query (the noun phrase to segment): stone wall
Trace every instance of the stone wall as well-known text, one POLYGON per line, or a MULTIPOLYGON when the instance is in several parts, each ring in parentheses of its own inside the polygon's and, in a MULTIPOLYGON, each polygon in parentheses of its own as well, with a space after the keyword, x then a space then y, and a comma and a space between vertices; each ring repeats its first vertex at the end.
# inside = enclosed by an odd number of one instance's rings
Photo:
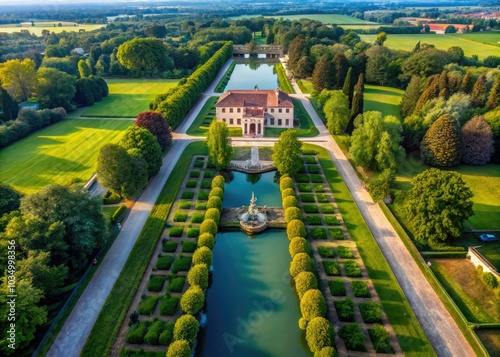
POLYGON ((469 247, 467 257, 476 267, 478 266, 482 266, 483 270, 484 273, 489 272, 493 273, 496 277, 500 279, 500 275, 495 267, 479 252, 477 250, 475 247, 469 247))

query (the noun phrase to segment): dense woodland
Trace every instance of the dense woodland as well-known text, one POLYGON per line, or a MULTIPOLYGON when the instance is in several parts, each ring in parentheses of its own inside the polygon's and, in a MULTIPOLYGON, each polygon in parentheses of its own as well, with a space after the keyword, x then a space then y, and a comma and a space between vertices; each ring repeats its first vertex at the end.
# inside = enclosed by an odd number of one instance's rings
MULTIPOLYGON (((500 160, 500 57, 490 56, 483 60, 466 56, 459 46, 444 51, 419 41, 412 52, 391 50, 383 45, 389 33, 381 30, 375 43, 362 42, 358 33, 307 19, 297 21, 263 18, 233 20, 221 19, 209 11, 204 14, 179 15, 163 12, 148 18, 136 13, 93 31, 64 32, 57 34, 46 30, 40 37, 28 33, 0 34, 0 140, 0 147, 4 147, 38 129, 56 122, 77 107, 91 105, 109 94, 104 77, 181 78, 178 87, 157 97, 150 105, 150 109, 161 113, 170 127, 178 125, 225 62, 232 54, 232 44, 248 44, 257 32, 261 32, 267 43, 282 45, 288 54, 289 69, 295 77, 312 79, 315 91, 312 95, 325 115, 327 127, 334 134, 351 133, 350 155, 357 165, 379 173, 369 186, 376 198, 386 197, 394 181, 399 159, 414 150, 421 150, 426 162, 437 167, 453 167, 461 162, 478 165, 500 160), (396 87, 406 90, 401 105, 401 119, 391 116, 384 117, 378 112, 363 113, 363 93, 365 83, 396 87), (36 101, 42 110, 19 109, 19 103, 36 101), (89 56, 78 55, 74 48, 82 48, 89 56)), ((30 352, 37 328, 47 323, 47 309, 55 295, 78 279, 89 260, 105 240, 107 233, 99 202, 77 187, 49 186, 36 194, 23 197, 8 186, 0 186, 0 242, 3 251, 11 238, 17 241, 18 271, 17 275, 19 295, 31 296, 18 311, 24 318, 20 347, 30 352), (55 212, 49 205, 58 206, 55 212)), ((138 144, 140 137, 156 143, 148 130, 135 127, 119 145, 109 145, 103 150, 129 168, 128 177, 113 186, 116 193, 128 197, 146 185, 148 178, 156 174, 161 164, 161 149, 166 149, 168 141, 155 146, 154 153, 147 153, 138 144)), ((350 10, 350 15, 383 24, 394 24, 402 16, 438 16, 446 22, 471 24, 471 31, 499 27, 498 22, 458 17, 447 12, 365 12, 360 4, 357 12, 350 10)), ((90 23, 107 23, 106 16, 114 14, 103 11, 99 13, 44 14, 52 19, 90 23)), ((24 20, 18 13, 0 15, 0 23, 13 23, 24 20)), ((405 23, 400 23, 399 32, 412 31, 405 23)), ((105 171, 107 162, 103 159, 98 169, 105 171)), ((5 254, 0 262, 5 272, 5 254)), ((5 345, 0 345, 2 352, 9 353, 5 345)), ((7 321, 1 320, 0 325, 4 329, 7 321)))

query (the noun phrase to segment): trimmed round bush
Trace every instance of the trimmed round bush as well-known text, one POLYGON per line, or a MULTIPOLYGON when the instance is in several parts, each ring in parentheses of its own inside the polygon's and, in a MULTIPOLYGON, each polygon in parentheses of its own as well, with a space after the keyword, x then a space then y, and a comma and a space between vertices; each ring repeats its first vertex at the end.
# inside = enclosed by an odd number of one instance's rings
MULTIPOLYGON (((297 207, 289 207, 285 209, 285 221, 288 223, 293 220, 301 220, 302 218, 302 214, 299 208, 297 207)), ((293 196, 288 196, 291 197, 293 196)))
POLYGON ((310 349, 313 353, 319 352, 325 347, 332 346, 334 339, 334 330, 332 324, 326 319, 322 317, 316 317, 310 321, 307 325, 306 332, 306 340, 310 349))
POLYGON ((302 330, 306 330, 307 325, 308 321, 308 320, 302 317, 302 318, 299 319, 298 324, 300 329, 302 330))
POLYGON ((289 245, 289 252, 292 258, 297 254, 300 253, 305 253, 309 255, 311 253, 311 249, 308 241, 305 239, 301 237, 296 237, 291 240, 291 241, 289 245))
POLYGON ((326 302, 324 297, 320 290, 316 289, 310 289, 304 293, 300 301, 300 306, 301 312, 303 317, 309 321, 317 317, 323 317, 326 313, 326 302))
POLYGON ((215 244, 215 236, 209 233, 202 233, 198 238, 198 239, 197 243, 198 247, 206 247, 212 250, 215 244))
POLYGON ((210 267, 212 260, 212 251, 207 247, 200 247, 194 252, 192 257, 192 261, 194 265, 199 264, 203 264, 207 266, 207 268, 210 267))
POLYGON ((178 340, 173 342, 169 345, 166 357, 190 357, 191 355, 191 351, 190 344, 188 341, 184 340, 178 340))
POLYGON ((221 197, 213 196, 209 198, 207 204, 207 209, 214 208, 220 211, 222 210, 222 200, 219 198, 221 197))
POLYGON ((173 336, 175 341, 180 340, 184 340, 190 343, 194 341, 198 333, 199 326, 199 322, 193 315, 187 314, 188 315, 183 315, 178 318, 175 323, 173 331, 173 336))
POLYGON ((209 198, 214 196, 218 197, 222 199, 224 195, 224 190, 222 188, 218 187, 213 187, 209 194, 209 198))
POLYGON ((306 271, 311 272, 313 269, 313 263, 309 255, 305 253, 299 253, 294 256, 294 257, 291 263, 290 264, 290 275, 294 278, 299 274, 306 271))
POLYGON ((299 296, 299 299, 302 299, 303 296, 308 290, 313 289, 317 289, 318 287, 318 282, 316 276, 311 272, 305 271, 298 274, 295 279, 295 284, 296 290, 299 296))
POLYGON ((189 271, 187 275, 187 277, 188 281, 191 286, 195 285, 200 287, 200 288, 204 290, 208 287, 209 273, 208 267, 204 264, 197 264, 192 267, 189 271))
POLYGON ((225 180, 223 176, 221 175, 217 175, 217 176, 213 178, 212 183, 212 189, 216 187, 218 187, 224 190, 225 180))
POLYGON ((289 197, 285 197, 282 201, 282 205, 285 210, 291 207, 298 207, 298 201, 295 196, 287 196, 289 197))
POLYGON ((286 188, 281 192, 282 196, 282 200, 283 199, 290 196, 296 197, 295 194, 295 192, 293 188, 286 188))
POLYGON ((306 229, 304 223, 300 220, 291 220, 287 225, 287 235, 289 240, 294 239, 292 238, 299 237, 306 238, 307 234, 306 229))
POLYGON ((280 182, 280 191, 282 191, 289 188, 293 189, 294 188, 294 184, 293 180, 289 177, 281 177, 280 182))
POLYGON ((206 219, 201 223, 200 228, 200 236, 205 233, 208 233, 214 236, 217 234, 218 228, 217 223, 212 219, 206 219))
MULTIPOLYGON (((203 290, 197 285, 193 285, 187 289, 185 293, 181 296, 180 303, 181 308, 185 313, 193 315, 200 311, 204 304, 205 298, 203 290)), ((175 326, 174 328, 174 334, 175 332, 175 326)), ((177 327, 177 322, 176 325, 177 327)))
POLYGON ((214 208, 208 208, 205 214, 205 219, 210 219, 214 220, 217 224, 219 224, 220 218, 220 212, 218 209, 214 208))
POLYGON ((336 357, 337 355, 335 348, 330 346, 325 346, 327 347, 323 347, 320 351, 315 353, 314 356, 315 357, 336 357))

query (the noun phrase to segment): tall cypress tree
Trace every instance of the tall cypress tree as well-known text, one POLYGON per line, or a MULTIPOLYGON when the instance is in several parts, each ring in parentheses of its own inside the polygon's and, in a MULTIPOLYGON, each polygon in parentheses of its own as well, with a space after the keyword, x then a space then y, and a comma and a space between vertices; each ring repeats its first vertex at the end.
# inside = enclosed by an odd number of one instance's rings
POLYGON ((290 44, 288 48, 288 66, 291 71, 295 71, 297 64, 302 57, 308 55, 307 47, 305 39, 305 36, 301 34, 293 39, 290 44))
POLYGON ((419 99, 416 104, 414 109, 413 114, 419 114, 426 102, 430 100, 438 97, 439 95, 439 77, 437 76, 431 76, 433 77, 429 77, 428 84, 427 88, 423 91, 419 99))
POLYGON ((3 120, 8 121, 16 119, 18 114, 19 108, 17 103, 4 88, 0 86, 0 109, 3 113, 3 120))
POLYGON ((363 113, 364 95, 364 77, 362 72, 358 78, 353 98, 351 107, 351 111, 348 124, 346 130, 347 134, 351 134, 354 129, 354 120, 358 115, 363 113))
POLYGON ((487 101, 486 106, 489 109, 493 109, 500 105, 500 76, 497 76, 495 80, 487 101))
POLYGON ((472 105, 477 108, 478 107, 482 107, 485 105, 487 97, 487 92, 486 73, 482 73, 484 74, 480 75, 475 84, 472 90, 471 97, 472 105))
POLYGON ((324 57, 321 57, 317 62, 314 69, 312 77, 313 86, 315 90, 319 92, 326 88, 327 89, 331 89, 332 85, 333 69, 330 62, 324 57))
POLYGON ((352 71, 353 73, 352 67, 349 67, 343 86, 342 90, 344 94, 348 96, 349 101, 349 105, 351 105, 353 97, 354 91, 354 85, 352 71))
POLYGON ((449 87, 448 76, 448 72, 447 70, 443 70, 439 77, 439 97, 441 97, 446 100, 448 99, 449 95, 449 87))
POLYGON ((462 154, 461 141, 461 131, 458 121, 448 114, 444 114, 435 121, 426 133, 421 143, 421 152, 425 162, 431 165, 439 167, 449 167, 457 165, 460 163, 462 154))
POLYGON ((470 94, 472 91, 473 86, 472 71, 470 70, 468 70, 462 81, 461 87, 461 91, 465 93, 466 94, 470 94))
POLYGON ((349 62, 346 57, 343 53, 340 52, 335 55, 333 62, 335 69, 335 79, 334 88, 337 89, 343 88, 342 87, 345 81, 345 78, 349 69, 349 62))
POLYGON ((421 78, 418 76, 412 76, 412 77, 408 85, 404 94, 400 105, 400 109, 402 117, 404 118, 412 114, 417 102, 420 97, 422 91, 421 84, 421 78))

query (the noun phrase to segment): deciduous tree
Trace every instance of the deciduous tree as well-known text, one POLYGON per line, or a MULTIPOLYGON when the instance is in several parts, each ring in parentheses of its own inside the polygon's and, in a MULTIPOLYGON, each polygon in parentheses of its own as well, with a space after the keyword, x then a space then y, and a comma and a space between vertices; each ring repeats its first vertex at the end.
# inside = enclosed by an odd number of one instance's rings
POLYGON ((171 141, 172 139, 172 134, 169 126, 167 122, 161 113, 156 112, 152 111, 146 111, 138 114, 137 119, 133 122, 137 126, 142 127, 150 131, 156 138, 162 149, 164 150, 171 141))
POLYGON ((407 193, 404 206, 409 224, 412 228, 416 240, 423 243, 441 243, 451 239, 457 238, 461 235, 464 221, 473 215, 473 193, 463 180, 459 173, 452 171, 447 171, 431 168, 416 176, 412 181, 412 187, 407 193))
POLYGON ((462 128, 462 161, 467 164, 482 165, 488 163, 490 160, 494 150, 493 143, 493 133, 490 125, 486 122, 482 116, 476 116, 467 122, 462 128))
POLYGON ((458 121, 448 114, 444 114, 436 120, 425 134, 421 144, 421 152, 425 162, 431 165, 439 167, 451 167, 459 164, 461 159, 462 152, 461 145, 461 133, 458 121))
POLYGON ((90 76, 91 74, 92 76, 92 72, 85 60, 81 59, 78 63, 78 71, 79 73, 81 78, 85 78, 90 76))
POLYGON ((229 130, 226 123, 214 120, 210 125, 207 135, 207 144, 209 152, 209 158, 210 162, 214 164, 218 170, 222 169, 227 167, 232 159, 233 151, 232 147, 230 143, 229 130))
POLYGON ((126 131, 119 144, 124 147, 127 151, 131 149, 137 149, 142 157, 146 161, 149 178, 150 177, 154 176, 159 172, 162 165, 162 152, 159 143, 153 134, 146 129, 136 126, 130 126, 126 131))
POLYGON ((346 128, 348 124, 349 120, 349 101, 347 96, 340 90, 335 90, 329 92, 329 98, 323 106, 323 111, 327 120, 327 127, 331 134, 339 134, 343 132, 346 128))
POLYGON ((280 138, 274 145, 273 150, 272 159, 277 169, 282 175, 285 174, 293 175, 301 168, 302 164, 301 158, 302 152, 301 150, 302 142, 298 140, 294 130, 288 129, 280 134, 280 138))
POLYGON ((19 107, 17 103, 11 96, 4 88, 0 86, 0 120, 6 121, 15 120, 17 116, 19 111, 19 107))
POLYGON ((21 194, 17 191, 11 186, 7 184, 0 183, 0 216, 4 214, 18 209, 20 205, 21 194))
POLYGON ((173 68, 173 61, 170 57, 166 46, 161 40, 150 38, 135 38, 120 45, 117 54, 117 58, 124 67, 130 70, 137 75, 153 76, 165 71, 173 68))
POLYGON ((487 90, 486 73, 483 73, 483 74, 479 76, 472 90, 471 98, 472 100, 472 105, 477 108, 478 107, 482 107, 485 105, 487 98, 487 90))
POLYGON ((3 86, 15 100, 19 102, 26 101, 33 95, 36 87, 37 77, 35 69, 35 62, 29 58, 22 60, 16 59, 10 60, 0 64, 0 82, 3 86))
POLYGON ((40 68, 37 72, 38 83, 36 89, 36 97, 41 107, 46 108, 50 108, 63 107, 66 111, 70 111, 74 109, 74 105, 71 102, 76 92, 76 78, 65 73, 52 68, 40 68))
POLYGON ((328 59, 323 57, 316 62, 312 76, 313 87, 317 91, 321 91, 324 89, 331 89, 333 86, 333 82, 334 74, 333 67, 328 59))
POLYGON ((412 76, 412 77, 407 87, 402 99, 400 106, 401 114, 403 118, 406 118, 407 116, 412 114, 417 102, 420 97, 422 91, 421 82, 421 78, 417 76, 412 76))

